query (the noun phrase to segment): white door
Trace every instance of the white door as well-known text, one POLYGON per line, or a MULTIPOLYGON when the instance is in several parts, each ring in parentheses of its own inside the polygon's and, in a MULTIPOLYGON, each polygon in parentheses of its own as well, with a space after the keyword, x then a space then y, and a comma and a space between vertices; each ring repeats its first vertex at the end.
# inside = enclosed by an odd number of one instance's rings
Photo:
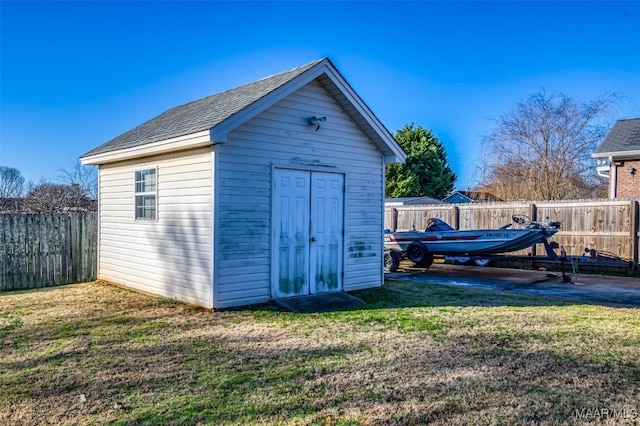
POLYGON ((276 246, 274 250, 272 285, 272 294, 274 298, 288 297, 342 290, 343 214, 344 176, 340 174, 282 169, 274 169, 274 203, 273 240, 276 246))
POLYGON ((311 202, 310 225, 310 294, 342 290, 343 213, 344 185, 344 176, 340 174, 314 172, 311 176, 311 202))
POLYGON ((272 293, 274 297, 282 297, 305 294, 309 294, 308 264, 309 240, 309 216, 310 176, 309 172, 293 170, 276 169, 274 179, 275 193, 273 210, 274 218, 273 240, 276 245, 274 264, 277 275, 272 278, 272 293))

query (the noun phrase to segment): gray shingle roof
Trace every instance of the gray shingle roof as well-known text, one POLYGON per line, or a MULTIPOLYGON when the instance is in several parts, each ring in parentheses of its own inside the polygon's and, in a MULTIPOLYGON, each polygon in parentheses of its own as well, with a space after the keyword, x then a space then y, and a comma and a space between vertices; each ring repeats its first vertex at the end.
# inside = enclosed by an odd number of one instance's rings
POLYGON ((633 119, 618 120, 614 125, 595 152, 595 154, 618 153, 628 151, 640 151, 640 118, 633 119))
POLYGON ((261 79, 257 81, 194 101, 172 108, 94 149, 81 156, 86 157, 118 150, 140 146, 209 129, 222 122, 313 67, 326 59, 318 59, 300 67, 261 79))

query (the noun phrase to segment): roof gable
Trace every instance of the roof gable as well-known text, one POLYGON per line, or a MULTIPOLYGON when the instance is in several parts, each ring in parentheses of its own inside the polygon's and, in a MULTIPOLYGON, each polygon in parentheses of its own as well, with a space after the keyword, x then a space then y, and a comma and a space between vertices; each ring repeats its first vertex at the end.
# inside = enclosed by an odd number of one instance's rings
POLYGON ((369 109, 335 68, 328 58, 324 58, 290 70, 274 75, 210 96, 172 108, 159 115, 88 152, 81 157, 84 164, 99 164, 117 159, 131 158, 142 155, 143 150, 154 146, 166 151, 178 146, 175 141, 180 141, 179 147, 184 148, 196 142, 208 144, 225 141, 228 133, 278 101, 314 79, 318 79, 321 83, 384 155, 387 161, 404 161, 405 154, 388 131, 369 109))
POLYGON ((592 156, 595 157, 620 156, 629 155, 640 156, 640 118, 619 120, 616 122, 592 156))

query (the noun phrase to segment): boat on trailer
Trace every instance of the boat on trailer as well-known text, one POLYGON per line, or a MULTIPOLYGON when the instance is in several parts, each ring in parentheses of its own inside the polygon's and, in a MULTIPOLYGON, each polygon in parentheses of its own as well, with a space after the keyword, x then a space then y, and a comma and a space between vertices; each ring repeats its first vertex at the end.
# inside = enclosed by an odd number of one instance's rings
POLYGON ((445 222, 437 218, 430 218, 427 222, 427 226, 424 232, 415 230, 392 232, 385 231, 384 238, 385 257, 384 262, 385 271, 394 271, 402 258, 408 258, 419 266, 427 267, 432 264, 434 255, 457 256, 485 256, 518 251, 535 245, 539 243, 546 243, 548 239, 558 232, 561 222, 557 221, 544 224, 532 221, 526 215, 513 215, 511 223, 497 229, 456 230, 445 222))

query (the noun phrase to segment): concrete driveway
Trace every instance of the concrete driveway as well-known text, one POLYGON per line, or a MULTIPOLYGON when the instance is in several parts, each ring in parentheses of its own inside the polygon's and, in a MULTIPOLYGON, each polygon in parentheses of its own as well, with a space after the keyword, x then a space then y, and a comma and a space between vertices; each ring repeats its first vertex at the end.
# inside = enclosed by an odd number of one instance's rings
POLYGON ((568 273, 571 283, 563 283, 562 273, 551 273, 543 271, 454 265, 448 264, 434 264, 427 269, 423 269, 408 267, 402 267, 395 272, 385 274, 385 279, 419 282, 434 284, 452 285, 483 289, 506 291, 543 296, 550 296, 585 302, 611 305, 640 307, 640 279, 636 278, 612 276, 579 274, 575 276, 568 273))

